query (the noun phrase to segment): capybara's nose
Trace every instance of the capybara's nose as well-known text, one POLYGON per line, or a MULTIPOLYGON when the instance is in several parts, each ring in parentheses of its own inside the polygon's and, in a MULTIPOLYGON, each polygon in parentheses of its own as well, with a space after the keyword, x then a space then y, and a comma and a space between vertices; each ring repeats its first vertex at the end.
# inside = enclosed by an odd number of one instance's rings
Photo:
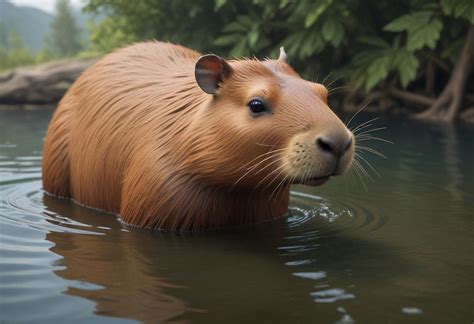
POLYGON ((317 138, 315 143, 318 150, 323 153, 331 156, 337 159, 341 157, 351 146, 352 142, 352 136, 348 134, 343 135, 338 134, 334 135, 322 135, 317 138))

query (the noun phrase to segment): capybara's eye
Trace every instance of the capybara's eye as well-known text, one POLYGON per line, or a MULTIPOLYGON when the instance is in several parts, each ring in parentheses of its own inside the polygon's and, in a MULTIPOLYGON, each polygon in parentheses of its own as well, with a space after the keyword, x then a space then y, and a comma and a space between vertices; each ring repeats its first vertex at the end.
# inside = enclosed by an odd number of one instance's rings
POLYGON ((252 99, 248 104, 249 111, 250 115, 251 115, 254 117, 258 116, 268 111, 267 107, 265 105, 262 100, 258 99, 252 99))

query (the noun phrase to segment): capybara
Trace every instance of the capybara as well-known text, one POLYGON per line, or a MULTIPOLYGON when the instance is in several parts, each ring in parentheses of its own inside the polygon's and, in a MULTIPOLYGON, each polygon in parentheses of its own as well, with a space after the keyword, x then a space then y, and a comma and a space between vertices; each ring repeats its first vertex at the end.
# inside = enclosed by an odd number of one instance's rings
POLYGON ((145 42, 132 45, 109 54, 85 71, 68 90, 54 114, 45 139, 43 163, 43 184, 45 191, 56 196, 70 198, 83 205, 119 214, 124 223, 145 228, 188 231, 220 228, 233 225, 258 223, 284 216, 287 212, 290 184, 320 185, 333 176, 342 174, 350 167, 354 154, 354 136, 327 105, 328 90, 322 85, 304 80, 289 66, 283 48, 278 59, 260 61, 256 59, 226 60, 214 54, 204 55, 181 46, 159 42, 145 42))

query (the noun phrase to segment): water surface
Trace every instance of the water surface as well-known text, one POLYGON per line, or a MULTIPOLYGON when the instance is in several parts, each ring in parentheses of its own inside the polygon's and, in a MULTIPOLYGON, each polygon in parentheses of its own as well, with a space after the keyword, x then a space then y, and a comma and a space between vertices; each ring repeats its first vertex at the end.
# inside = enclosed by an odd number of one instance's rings
MULTIPOLYGON (((177 234, 147 231, 125 227, 112 215, 80 207, 69 201, 45 196, 41 186, 41 157, 42 143, 51 111, 0 111, 0 322, 23 321, 147 322, 258 323, 472 323, 474 319, 473 306, 474 276, 473 243, 474 178, 473 129, 462 125, 454 127, 424 124, 391 117, 377 121, 377 125, 389 125, 389 129, 380 134, 396 144, 369 144, 385 152, 389 159, 366 158, 376 167, 381 178, 372 175, 374 184, 365 178, 367 192, 355 172, 317 188, 294 186, 289 217, 271 223, 202 234, 177 234)), ((370 119, 371 115, 362 115, 355 123, 370 119)))

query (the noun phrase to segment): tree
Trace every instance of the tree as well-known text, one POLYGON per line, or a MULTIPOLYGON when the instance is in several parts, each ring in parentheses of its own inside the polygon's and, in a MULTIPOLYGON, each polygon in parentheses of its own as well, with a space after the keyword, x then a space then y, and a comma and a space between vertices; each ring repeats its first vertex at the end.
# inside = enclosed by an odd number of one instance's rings
POLYGON ((69 0, 56 0, 56 14, 54 19, 51 24, 51 32, 47 41, 51 43, 52 51, 58 56, 62 57, 67 56, 71 56, 77 53, 82 49, 81 41, 81 32, 79 27, 78 27, 72 14, 72 10, 70 5, 69 0))
POLYGON ((15 29, 11 29, 9 37, 5 41, 5 45, 0 46, 0 70, 12 68, 23 65, 33 64, 35 61, 34 57, 30 51, 25 47, 21 38, 15 29))
POLYGON ((398 101, 415 104, 418 113, 421 106, 434 106, 422 115, 434 119, 452 121, 458 116, 464 92, 473 90, 469 85, 472 57, 470 36, 474 19, 474 0, 400 0, 395 2, 388 0, 301 0, 297 1, 249 0, 232 1, 224 0, 169 1, 155 0, 126 1, 88 0, 87 10, 108 15, 115 19, 109 19, 98 25, 94 33, 98 35, 106 35, 108 30, 120 31, 117 42, 102 42, 102 51, 109 46, 118 47, 122 41, 150 39, 175 42, 206 52, 214 52, 229 57, 256 56, 262 58, 269 56, 276 57, 280 46, 284 45, 292 65, 310 79, 336 72, 342 75, 349 87, 347 93, 370 98, 380 103, 389 101, 388 106, 396 106, 398 101), (448 115, 444 107, 450 102, 448 115), (439 101, 434 98, 439 93, 439 101))
POLYGON ((7 48, 8 44, 8 31, 6 27, 4 22, 0 21, 0 48, 5 49, 7 48))

